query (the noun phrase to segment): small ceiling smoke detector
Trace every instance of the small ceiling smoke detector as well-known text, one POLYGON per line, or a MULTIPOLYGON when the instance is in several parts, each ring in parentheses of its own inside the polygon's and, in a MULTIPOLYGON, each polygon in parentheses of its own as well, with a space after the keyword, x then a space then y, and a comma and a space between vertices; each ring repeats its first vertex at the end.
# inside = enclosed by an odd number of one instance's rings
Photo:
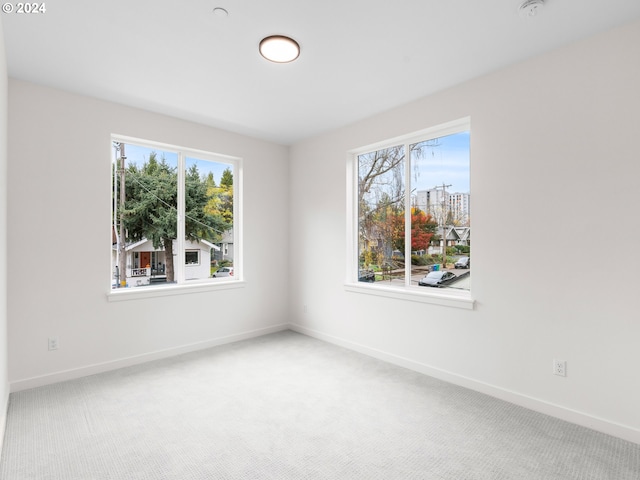
POLYGON ((296 41, 288 37, 280 35, 275 35, 264 38, 259 45, 259 50, 261 55, 268 60, 277 63, 286 63, 291 62, 298 58, 300 51, 300 46, 296 41))
POLYGON ((521 17, 526 18, 535 16, 538 12, 538 10, 542 8, 544 4, 544 0, 527 0, 519 6, 519 13, 521 17))

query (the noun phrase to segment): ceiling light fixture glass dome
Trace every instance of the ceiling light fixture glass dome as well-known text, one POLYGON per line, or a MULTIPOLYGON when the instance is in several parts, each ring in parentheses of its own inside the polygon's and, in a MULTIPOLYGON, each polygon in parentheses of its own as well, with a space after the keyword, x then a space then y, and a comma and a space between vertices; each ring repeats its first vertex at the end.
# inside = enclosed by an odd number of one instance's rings
POLYGON ((298 43, 289 37, 281 35, 273 35, 265 38, 260 42, 259 47, 260 54, 266 59, 276 63, 286 63, 291 62, 298 58, 300 51, 300 47, 298 43))

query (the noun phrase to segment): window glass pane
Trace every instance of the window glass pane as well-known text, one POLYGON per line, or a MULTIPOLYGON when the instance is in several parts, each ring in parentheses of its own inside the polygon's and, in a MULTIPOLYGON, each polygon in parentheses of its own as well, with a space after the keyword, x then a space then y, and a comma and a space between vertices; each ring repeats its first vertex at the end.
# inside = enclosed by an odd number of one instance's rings
POLYGON ((186 238, 185 249, 200 251, 200 260, 198 265, 193 264, 186 266, 185 280, 200 280, 213 277, 221 267, 233 267, 233 255, 229 253, 228 244, 233 244, 234 207, 233 209, 234 185, 233 165, 226 163, 187 157, 185 163, 185 234, 186 238), (222 247, 227 246, 226 250, 222 247))
POLYGON ((186 251, 185 252, 185 265, 190 266, 195 266, 199 265, 199 250, 188 250, 186 251))
POLYGON ((410 145, 411 191, 411 243, 412 255, 411 280, 412 285, 418 284, 468 290, 470 283, 470 245, 469 132, 463 132, 424 141, 410 145), (428 274, 434 270, 438 272, 452 272, 456 277, 439 273, 428 274))
POLYGON ((175 271, 173 263, 173 246, 176 235, 177 221, 177 154, 134 145, 114 142, 114 149, 116 153, 113 168, 113 193, 112 220, 113 224, 112 245, 113 287, 141 287, 158 282, 162 283, 175 281, 175 271))
POLYGON ((403 285, 405 276, 404 228, 405 202, 405 184, 404 179, 405 157, 404 146, 400 145, 364 154, 358 156, 358 234, 359 282, 384 282, 403 285))

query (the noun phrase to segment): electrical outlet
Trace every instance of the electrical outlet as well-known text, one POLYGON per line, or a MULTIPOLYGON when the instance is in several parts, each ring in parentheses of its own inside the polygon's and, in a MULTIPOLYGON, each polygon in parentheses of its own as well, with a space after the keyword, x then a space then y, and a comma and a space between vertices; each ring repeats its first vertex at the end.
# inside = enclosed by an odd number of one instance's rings
POLYGON ((55 337, 49 337, 48 340, 48 349, 49 351, 56 350, 59 348, 59 341, 57 336, 53 336, 55 337))
POLYGON ((554 359, 553 362, 553 374, 556 375, 562 376, 566 376, 566 362, 567 361, 563 360, 554 359))

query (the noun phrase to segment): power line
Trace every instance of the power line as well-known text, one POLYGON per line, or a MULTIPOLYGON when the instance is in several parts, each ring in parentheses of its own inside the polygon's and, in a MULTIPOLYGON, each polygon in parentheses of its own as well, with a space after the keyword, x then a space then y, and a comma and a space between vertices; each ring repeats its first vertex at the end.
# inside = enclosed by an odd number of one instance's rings
MULTIPOLYGON (((135 182, 148 193, 156 199, 177 213, 177 207, 170 204, 158 196, 144 184, 134 177, 136 176, 130 172, 129 178, 135 182)), ((185 217, 194 222, 205 227, 205 228, 210 229, 222 235, 224 234, 224 231, 221 231, 194 218, 185 213, 185 217)))

